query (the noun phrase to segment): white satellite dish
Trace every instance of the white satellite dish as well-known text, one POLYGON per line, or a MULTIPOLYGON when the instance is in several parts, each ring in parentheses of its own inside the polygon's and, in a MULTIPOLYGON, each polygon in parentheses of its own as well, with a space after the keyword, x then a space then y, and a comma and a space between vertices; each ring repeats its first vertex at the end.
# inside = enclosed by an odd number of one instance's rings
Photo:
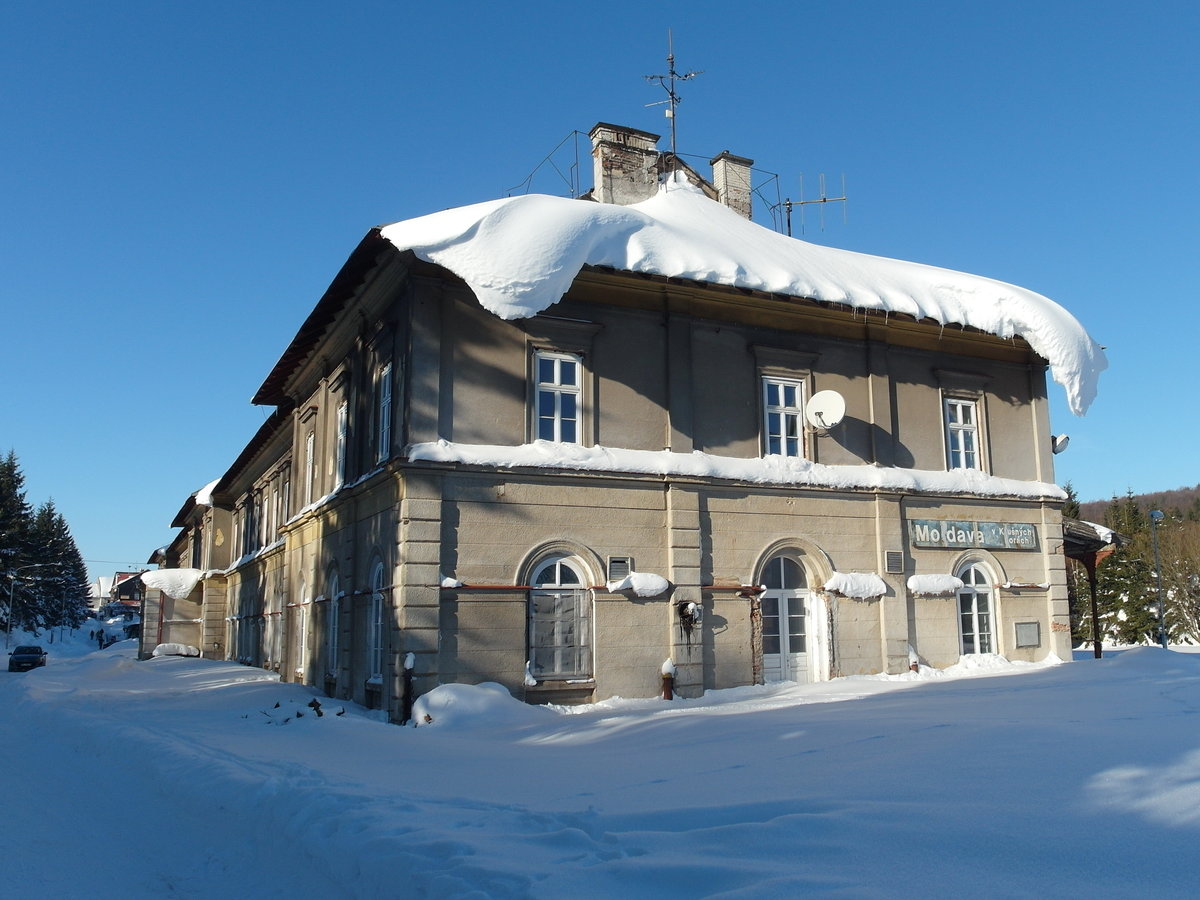
POLYGON ((805 408, 805 417, 807 421, 813 428, 825 430, 834 427, 840 423, 844 417, 846 408, 844 398, 836 391, 824 390, 816 393, 810 398, 805 408))
POLYGON ((1069 435, 1064 433, 1052 437, 1052 452, 1056 454, 1060 453, 1067 448, 1069 441, 1069 435))

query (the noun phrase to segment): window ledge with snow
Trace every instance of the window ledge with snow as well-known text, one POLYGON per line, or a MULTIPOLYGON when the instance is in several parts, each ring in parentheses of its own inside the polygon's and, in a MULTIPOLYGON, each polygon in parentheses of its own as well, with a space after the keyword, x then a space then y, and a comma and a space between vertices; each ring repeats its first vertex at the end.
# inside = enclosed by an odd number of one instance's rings
POLYGON ((955 594, 964 587, 964 582, 955 576, 940 574, 929 574, 925 575, 912 575, 907 582, 907 587, 912 594, 919 596, 949 596, 955 594))
POLYGON ((881 577, 873 573, 841 573, 835 572, 824 584, 822 589, 827 593, 849 598, 866 600, 877 599, 887 593, 887 586, 881 577))

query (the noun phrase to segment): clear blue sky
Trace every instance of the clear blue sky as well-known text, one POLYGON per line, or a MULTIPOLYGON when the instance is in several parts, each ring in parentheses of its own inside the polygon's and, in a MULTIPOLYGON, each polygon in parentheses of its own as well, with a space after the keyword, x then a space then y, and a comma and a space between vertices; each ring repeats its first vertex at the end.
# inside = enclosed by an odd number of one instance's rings
MULTIPOLYGON (((810 211, 803 237, 816 242, 988 275, 1039 291, 1069 308, 1107 349, 1111 364, 1089 416, 1076 419, 1053 387, 1053 427, 1073 437, 1057 471, 1085 500, 1196 484, 1197 402, 1189 376, 1196 337, 1197 102, 1200 8, 1193 3, 1038 2, 604 3, 201 2, 26 2, 0 8, 0 282, 5 338, 1 355, 0 452, 17 451, 33 504, 54 498, 96 575, 141 562, 171 538, 170 521, 189 494, 223 473, 270 410, 250 406, 249 399, 361 236, 376 225, 507 194, 568 134, 606 120, 667 134, 659 88, 642 77, 664 71, 669 26, 680 70, 705 70, 682 88, 678 150, 705 160, 726 148, 779 175, 783 196, 814 196, 818 172, 849 191, 848 220, 830 205, 824 230, 810 211)), ((544 166, 533 188, 566 194, 568 184, 544 166)), ((570 143, 555 157, 562 168, 574 160, 570 143)), ((591 186, 586 147, 581 185, 591 186)))

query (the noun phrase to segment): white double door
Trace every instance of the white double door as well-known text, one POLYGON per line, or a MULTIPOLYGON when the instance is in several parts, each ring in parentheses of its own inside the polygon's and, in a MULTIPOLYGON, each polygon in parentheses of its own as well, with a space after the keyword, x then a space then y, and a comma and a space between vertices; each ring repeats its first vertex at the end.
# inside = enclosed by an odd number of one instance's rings
POLYGON ((811 651, 809 629, 810 595, 807 590, 777 589, 765 591, 760 597, 760 609, 762 621, 763 677, 766 683, 786 681, 805 683, 813 680, 812 667, 814 656, 811 651))

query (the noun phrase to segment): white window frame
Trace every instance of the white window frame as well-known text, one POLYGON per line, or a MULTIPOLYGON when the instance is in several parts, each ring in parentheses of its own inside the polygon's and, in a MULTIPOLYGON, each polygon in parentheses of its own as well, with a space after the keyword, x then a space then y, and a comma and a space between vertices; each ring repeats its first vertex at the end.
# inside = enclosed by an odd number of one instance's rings
POLYGON ((576 354, 554 351, 536 350, 533 358, 532 437, 536 439, 563 443, 584 444, 583 386, 584 372, 582 356, 576 354), (574 384, 563 381, 564 363, 574 368, 574 384), (563 407, 574 405, 574 417, 565 414, 563 407), (550 370, 548 378, 543 378, 543 371, 546 367, 550 370), (564 425, 569 422, 573 428, 574 435, 564 425))
POLYGON ((334 462, 334 490, 340 489, 344 485, 346 476, 347 443, 348 431, 348 401, 344 400, 338 406, 336 412, 336 424, 334 462))
POLYGON ((384 461, 390 456, 392 436, 392 377, 393 367, 390 361, 380 367, 376 381, 376 451, 375 455, 377 464, 384 461))
POLYGON ((313 503, 316 471, 315 450, 315 431, 309 431, 306 436, 305 443, 304 501, 304 506, 308 507, 313 503))
POLYGON ((947 395, 943 397, 943 417, 946 448, 946 462, 948 470, 984 470, 983 439, 981 420, 982 403, 976 398, 947 395))
POLYGON ((987 569, 979 561, 970 561, 962 566, 957 575, 965 584, 956 594, 960 651, 964 655, 996 653, 997 626, 996 593, 992 586, 992 578, 987 569))
POLYGON ((530 672, 537 680, 581 680, 591 678, 593 673, 592 598, 583 566, 574 558, 562 555, 554 555, 544 559, 534 568, 528 604, 528 635, 530 672), (563 569, 571 572, 571 578, 564 581, 563 569), (541 642, 548 629, 550 637, 548 642, 541 642))
POLYGON ((382 679, 383 671, 385 634, 384 571, 383 561, 377 561, 371 570, 370 585, 370 595, 368 606, 367 663, 370 670, 369 679, 382 679))
POLYGON ((761 379, 762 406, 763 454, 802 459, 806 457, 804 418, 805 382, 801 379, 763 375, 761 379), (777 398, 772 398, 772 392, 777 392, 777 398), (791 391, 791 399, 787 396, 791 391))

